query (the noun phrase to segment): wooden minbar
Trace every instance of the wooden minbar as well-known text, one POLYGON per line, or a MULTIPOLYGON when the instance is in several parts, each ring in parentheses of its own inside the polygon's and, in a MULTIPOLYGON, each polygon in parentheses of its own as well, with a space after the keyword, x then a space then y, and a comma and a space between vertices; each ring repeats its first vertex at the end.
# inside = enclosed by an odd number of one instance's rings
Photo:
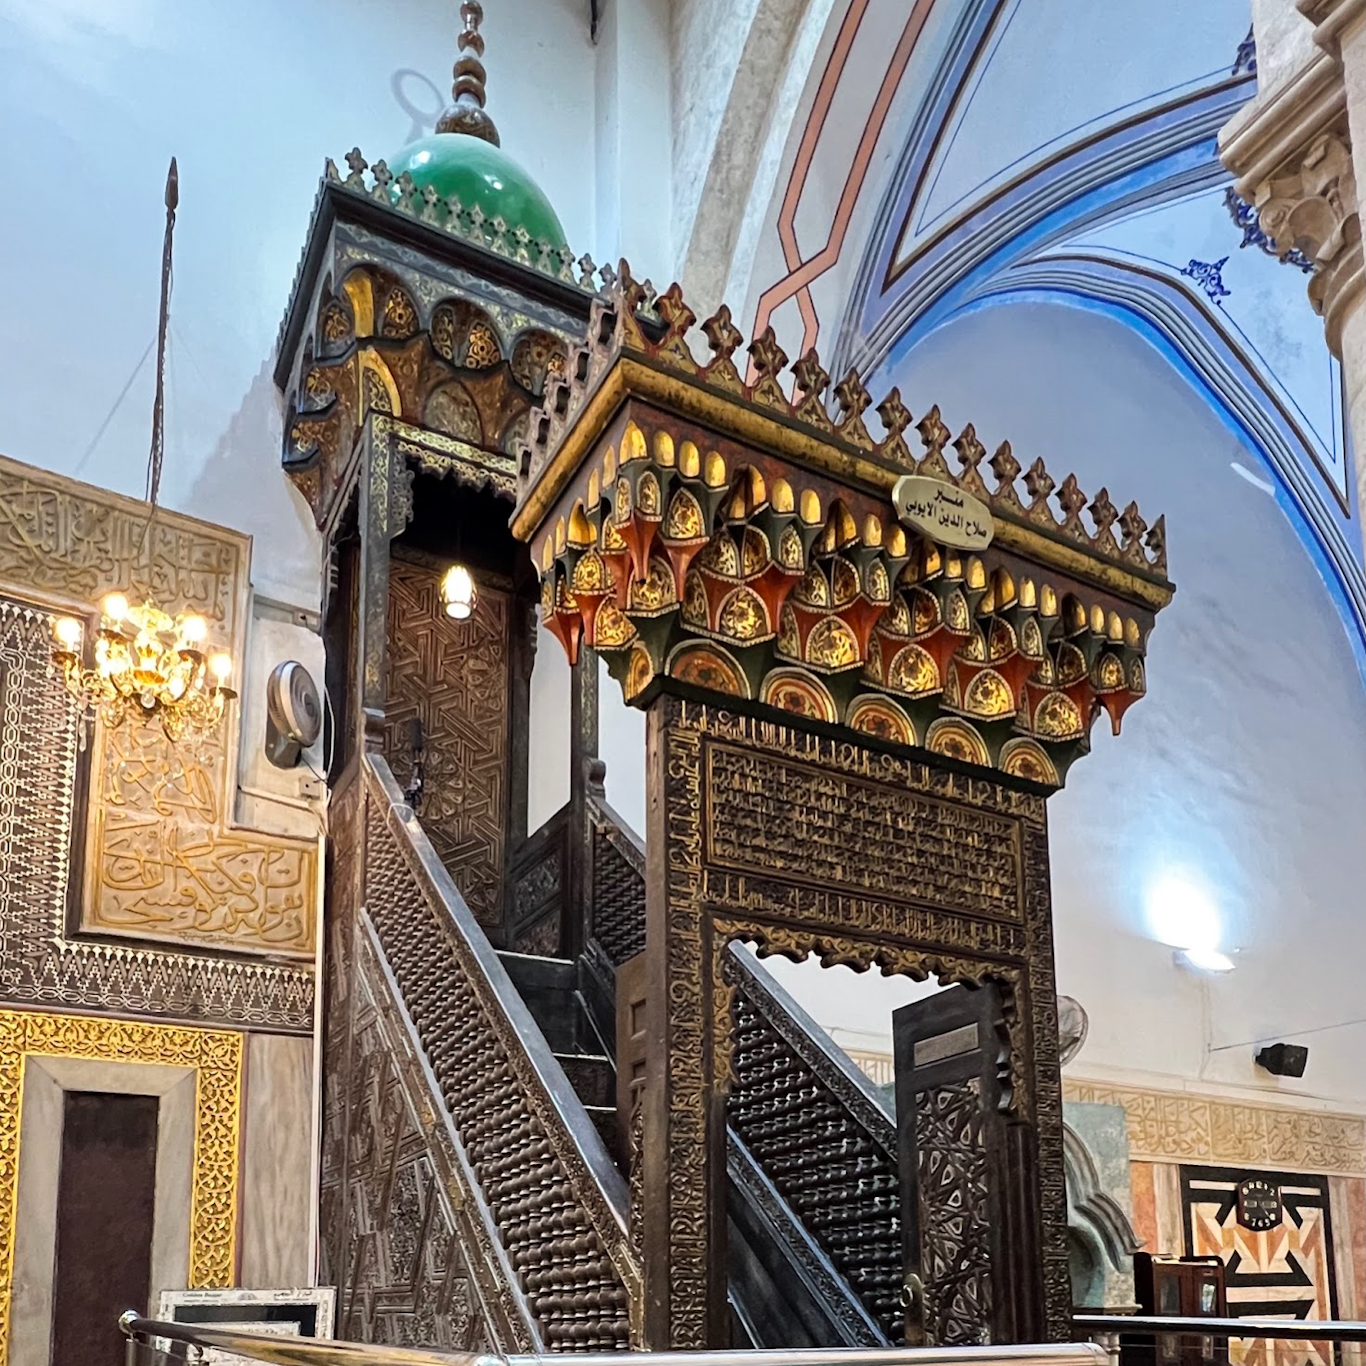
MULTIPOLYGON (((726 1288, 726 1118, 735 1067, 734 974, 727 945, 937 981, 961 989, 934 1015, 907 1021, 897 1086, 901 1158, 899 1248, 852 1230, 843 1271, 855 1281, 876 1259, 900 1259, 901 1283, 876 1311, 914 1343, 1010 1342, 1069 1336, 1070 1300, 1045 805, 1104 711, 1114 727, 1145 690, 1145 649, 1156 613, 1170 598, 1161 521, 1150 529, 1132 503, 1121 515, 1103 490, 1089 503, 1071 476, 1057 485, 1039 460, 1025 474, 1007 444, 989 459, 970 426, 953 439, 934 408, 916 423, 894 390, 876 408, 855 374, 835 386, 811 352, 791 372, 770 330, 750 345, 747 369, 735 363, 742 338, 724 308, 699 328, 677 287, 652 300, 623 263, 612 293, 594 303, 588 342, 551 381, 522 456, 514 534, 528 543, 541 580, 542 616, 575 662, 586 646, 605 657, 628 702, 647 712, 648 805, 644 1081, 632 1166, 632 1225, 645 1275, 639 1344, 657 1349, 729 1346, 726 1288)), ((745 1116, 751 1134, 792 1098, 759 1098, 745 1116)))

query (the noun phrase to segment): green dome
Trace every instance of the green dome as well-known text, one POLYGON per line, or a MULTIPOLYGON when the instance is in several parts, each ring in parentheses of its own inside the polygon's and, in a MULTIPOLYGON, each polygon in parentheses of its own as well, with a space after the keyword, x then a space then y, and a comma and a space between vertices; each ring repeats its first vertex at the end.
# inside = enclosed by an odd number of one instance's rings
POLYGON ((478 204, 488 222, 501 215, 510 232, 523 226, 533 241, 548 240, 554 248, 567 248, 565 233, 549 201, 527 172, 501 148, 478 137, 455 133, 435 133, 403 147, 388 163, 395 179, 408 172, 417 186, 418 196, 430 184, 443 200, 455 195, 467 211, 478 204))

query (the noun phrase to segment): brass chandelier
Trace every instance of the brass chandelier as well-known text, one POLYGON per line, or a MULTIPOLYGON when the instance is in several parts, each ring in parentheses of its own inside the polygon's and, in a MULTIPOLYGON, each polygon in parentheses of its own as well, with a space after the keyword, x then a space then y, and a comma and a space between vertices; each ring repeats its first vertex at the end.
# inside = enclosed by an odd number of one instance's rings
POLYGON ((110 593, 103 601, 100 628, 94 633, 93 668, 84 661, 82 647, 85 627, 75 617, 61 617, 53 624, 57 642, 53 658, 62 671, 66 687, 87 715, 97 714, 107 726, 116 726, 131 718, 147 719, 155 715, 172 742, 213 729, 221 721, 227 701, 236 695, 226 684, 233 665, 227 651, 204 652, 209 627, 204 617, 192 614, 170 615, 149 599, 140 605, 131 605, 123 593, 110 593))
MULTIPOLYGON (((60 670, 67 689, 88 719, 97 715, 107 727, 156 717, 170 741, 202 738, 219 725, 228 702, 237 695, 227 685, 233 662, 226 650, 208 648, 209 624, 203 616, 189 613, 171 614, 147 595, 139 604, 125 592, 112 592, 103 599, 99 628, 93 634, 93 649, 87 655, 85 623, 70 615, 54 620, 54 663, 60 670)), ((177 165, 172 157, 165 191, 166 223, 163 251, 155 397, 147 482, 148 520, 142 539, 145 547, 156 513, 163 452, 164 366, 171 280, 172 237, 178 197, 177 165)))

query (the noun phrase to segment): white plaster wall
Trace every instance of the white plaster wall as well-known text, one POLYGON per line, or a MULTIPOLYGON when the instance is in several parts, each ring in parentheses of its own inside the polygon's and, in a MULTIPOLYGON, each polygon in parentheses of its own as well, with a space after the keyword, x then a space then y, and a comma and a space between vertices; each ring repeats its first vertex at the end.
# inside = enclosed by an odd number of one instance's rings
POLYGON ((625 822, 643 838, 646 830, 646 770, 645 757, 646 729, 644 712, 624 704, 620 685, 609 676, 605 662, 600 661, 599 692, 599 754, 607 766, 605 789, 608 802, 625 822))
POLYGON ((528 832, 535 832, 568 801, 570 794, 569 751, 571 672, 560 641, 542 626, 538 630, 536 656, 531 680, 528 763, 529 767, 528 832))
POLYGON ((673 267, 674 222, 667 206, 672 177, 671 137, 673 129, 669 81, 662 79, 670 64, 669 0, 602 0, 596 55, 597 104, 595 124, 583 130, 583 142, 595 151, 596 215, 591 250, 597 259, 615 264, 624 255, 639 278, 652 278, 663 290, 673 267))
POLYGON ((1013 5, 990 50, 990 65, 957 119, 949 122, 942 151, 931 166, 917 230, 929 233, 995 183, 1052 149, 1080 140, 1085 134, 1181 90, 1212 84, 1227 75, 1248 25, 1248 0, 1112 0, 1102 5, 1075 6, 1068 0, 1029 0, 1013 5))
POLYGON ((762 214, 763 199, 755 200, 755 190, 771 181, 772 167, 765 175, 764 158, 769 142, 779 146, 789 127, 801 81, 788 79, 788 74, 804 76, 811 48, 832 0, 674 0, 671 17, 673 128, 673 212, 677 275, 694 310, 703 318, 725 302, 738 309, 742 296, 727 294, 728 275, 750 211, 762 214))
MULTIPOLYGON (((1079 761, 1050 807, 1058 987, 1089 1011, 1092 1030, 1078 1063, 1084 1072, 1142 1076, 1164 1084, 1235 1085, 1366 1106, 1360 967, 1366 936, 1357 907, 1366 871, 1366 710, 1355 656, 1314 565, 1276 501, 1230 468, 1257 462, 1159 353, 1117 321, 1059 306, 1016 304, 977 313, 939 330, 910 355, 897 379, 914 413, 937 401, 954 431, 970 420, 989 449, 1007 437, 1024 460, 1041 453, 1058 479, 1071 469, 1092 494, 1104 483, 1120 506, 1133 496, 1150 517, 1166 511, 1176 598, 1160 617, 1150 645, 1149 696, 1128 713, 1118 741, 1096 726, 1093 754, 1079 761), (1153 933, 1154 894, 1167 877, 1200 886, 1214 905, 1237 967, 1224 977, 1193 976, 1153 933), (1311 1061, 1303 1081, 1277 1080, 1252 1064, 1255 1045, 1283 1038, 1308 1043, 1311 1061)), ((847 1028, 885 1031, 889 1000, 860 981, 838 1005, 812 995, 811 1013, 847 1028)))

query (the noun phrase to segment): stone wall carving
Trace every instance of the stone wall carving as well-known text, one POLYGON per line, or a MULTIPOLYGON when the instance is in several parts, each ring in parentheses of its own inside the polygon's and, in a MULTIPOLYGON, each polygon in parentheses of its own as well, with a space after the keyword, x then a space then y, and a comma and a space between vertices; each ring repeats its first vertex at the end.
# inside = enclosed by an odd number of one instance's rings
POLYGON ((20 1126, 25 1060, 34 1055, 191 1067, 196 1073, 195 1133, 190 1216, 189 1283, 192 1288, 226 1287, 235 1279, 237 1227, 243 1038, 240 1033, 60 1014, 0 1011, 0 1266, 6 1275, 0 1285, 0 1363, 7 1359, 10 1300, 9 1276, 17 1230, 14 1222, 20 1161, 20 1126))
POLYGON ((91 852, 80 924, 84 931, 300 958, 313 956, 316 913, 316 848, 310 841, 276 837, 232 827, 223 808, 224 793, 232 787, 222 743, 208 743, 198 752, 171 748, 156 728, 139 726, 104 733, 96 748, 99 786, 92 805, 91 852))
POLYGON ((1326 131, 1311 139, 1281 171, 1257 188, 1256 206, 1260 227, 1282 253, 1298 250, 1314 265, 1307 290, 1313 307, 1325 320, 1330 347, 1339 354, 1342 321, 1339 306, 1361 288, 1362 266, 1361 228, 1349 137, 1345 126, 1338 130, 1326 131))
POLYGON ((161 1015, 299 1031, 310 1029, 315 918, 317 859, 314 843, 236 828, 231 817, 237 746, 236 718, 198 753, 178 752, 157 732, 107 734, 99 725, 83 757, 77 720, 60 684, 47 670, 53 609, 90 616, 104 592, 144 587, 172 609, 199 611, 240 660, 244 653, 249 540, 236 533, 163 511, 148 529, 146 505, 0 458, 0 587, 4 637, 7 762, 0 766, 3 970, 0 998, 8 1002, 161 1015), (170 950, 209 945, 246 956, 230 960, 139 948, 109 949, 79 936, 85 931, 109 939, 157 940, 170 950), (78 810, 78 768, 88 768, 89 812, 78 810), (77 865, 83 870, 79 895, 68 892, 77 865), (251 963, 251 955, 301 962, 251 963), (79 933, 67 934, 67 904, 79 933))
POLYGON ((1188 1093, 1134 1088, 1070 1078, 1064 1083, 1067 1100, 1122 1105, 1128 1117, 1130 1156, 1133 1161, 1186 1162, 1358 1176, 1366 1172, 1366 1118, 1188 1093))

